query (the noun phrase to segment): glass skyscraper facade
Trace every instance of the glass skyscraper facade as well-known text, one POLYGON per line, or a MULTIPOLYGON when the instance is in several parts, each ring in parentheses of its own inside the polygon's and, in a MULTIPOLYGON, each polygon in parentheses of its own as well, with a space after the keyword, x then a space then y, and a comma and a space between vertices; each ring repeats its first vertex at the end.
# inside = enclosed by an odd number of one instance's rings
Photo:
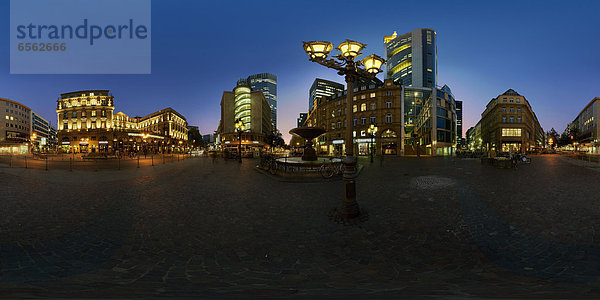
POLYGON ((463 138, 462 131, 462 106, 463 102, 461 101, 456 100, 455 102, 456 104, 456 109, 457 121, 456 119, 457 127, 457 137, 458 139, 462 139, 463 138))
POLYGON ((340 93, 344 93, 345 85, 335 82, 318 78, 313 82, 313 83, 309 91, 309 113, 313 109, 314 101, 318 98, 327 98, 340 93))
POLYGON ((271 109, 271 121, 273 130, 276 131, 277 129, 277 76, 269 73, 261 73, 259 74, 250 75, 247 79, 242 79, 238 80, 238 85, 246 85, 250 87, 252 91, 262 91, 271 109))
POLYGON ((436 34, 434 30, 424 28, 419 29, 400 35, 395 32, 391 35, 384 37, 384 46, 386 54, 386 79, 392 79, 396 82, 400 83, 404 86, 435 88, 437 79, 437 55, 436 34))

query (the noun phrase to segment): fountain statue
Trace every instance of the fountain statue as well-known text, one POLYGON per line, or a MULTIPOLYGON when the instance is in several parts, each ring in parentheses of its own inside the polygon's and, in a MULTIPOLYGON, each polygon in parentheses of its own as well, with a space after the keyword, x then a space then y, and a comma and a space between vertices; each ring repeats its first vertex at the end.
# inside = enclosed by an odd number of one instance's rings
POLYGON ((315 149, 311 146, 313 145, 312 140, 325 133, 326 131, 325 129, 318 127, 299 127, 290 130, 288 133, 298 135, 306 140, 304 151, 302 158, 303 161, 314 161, 318 160, 315 149))

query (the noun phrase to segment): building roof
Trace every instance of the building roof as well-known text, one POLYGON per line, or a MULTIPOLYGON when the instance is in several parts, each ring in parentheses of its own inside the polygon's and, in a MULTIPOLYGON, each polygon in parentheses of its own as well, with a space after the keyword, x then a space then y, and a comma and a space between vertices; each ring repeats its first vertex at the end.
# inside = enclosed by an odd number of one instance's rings
POLYGON ((600 101, 600 97, 594 97, 581 111, 577 116, 573 122, 574 122, 584 113, 586 109, 596 101, 600 101))
POLYGON ((173 113, 181 118, 186 121, 187 121, 185 117, 170 107, 169 107, 167 108, 166 108, 150 114, 141 118, 141 120, 145 120, 152 117, 168 112, 169 112, 173 113))
POLYGON ((516 90, 510 89, 508 90, 501 95, 509 95, 522 96, 515 91, 516 90))
POLYGON ((27 107, 28 106, 22 104, 22 103, 12 100, 4 98, 0 98, 0 100, 1 100, 11 103, 16 104, 22 106, 28 110, 32 111, 31 110, 31 108, 27 107))
POLYGON ((78 97, 83 93, 88 93, 92 92, 96 93, 97 92, 101 93, 105 93, 110 96, 110 91, 108 90, 83 90, 79 91, 76 91, 64 93, 61 94, 61 98, 63 99, 65 98, 78 97))

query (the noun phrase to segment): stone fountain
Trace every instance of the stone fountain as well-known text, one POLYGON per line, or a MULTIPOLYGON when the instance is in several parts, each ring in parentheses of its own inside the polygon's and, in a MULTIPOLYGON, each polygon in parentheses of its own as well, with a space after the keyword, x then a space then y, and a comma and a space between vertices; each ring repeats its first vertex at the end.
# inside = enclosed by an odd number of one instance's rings
POLYGON ((323 128, 317 127, 299 127, 290 130, 288 133, 298 135, 306 140, 304 151, 302 158, 303 161, 316 161, 318 160, 315 149, 311 146, 313 146, 312 140, 325 133, 327 131, 323 128))

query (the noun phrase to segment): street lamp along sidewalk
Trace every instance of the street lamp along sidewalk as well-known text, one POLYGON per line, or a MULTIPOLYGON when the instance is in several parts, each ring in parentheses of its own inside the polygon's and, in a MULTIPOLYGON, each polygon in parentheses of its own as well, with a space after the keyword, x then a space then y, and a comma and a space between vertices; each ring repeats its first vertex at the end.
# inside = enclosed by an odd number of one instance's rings
POLYGON ((241 164, 242 160, 241 154, 242 140, 242 133, 244 132, 245 128, 245 127, 241 118, 237 120, 237 121, 235 124, 235 131, 238 132, 239 145, 238 152, 239 161, 241 164))
POLYGON ((374 79, 380 71, 385 60, 377 55, 373 54, 359 61, 355 61, 356 57, 362 54, 361 52, 367 45, 351 40, 347 39, 335 48, 341 53, 327 59, 333 48, 333 44, 325 41, 319 41, 303 42, 303 48, 309 57, 309 61, 315 62, 329 68, 337 70, 338 74, 345 77, 347 94, 346 107, 346 125, 345 140, 346 156, 343 161, 345 167, 344 176, 343 174, 345 191, 342 206, 339 212, 339 216, 344 219, 348 219, 358 217, 360 213, 359 207, 356 201, 356 194, 354 174, 356 170, 356 159, 353 152, 353 135, 352 118, 353 112, 352 107, 353 83, 361 78, 374 79))
MULTIPOLYGON (((373 163, 373 147, 375 135, 378 129, 379 128, 375 125, 377 124, 371 124, 367 131, 370 136, 371 136, 370 155, 370 162, 373 163)), ((380 154, 383 155, 383 154, 384 153, 380 154)))

